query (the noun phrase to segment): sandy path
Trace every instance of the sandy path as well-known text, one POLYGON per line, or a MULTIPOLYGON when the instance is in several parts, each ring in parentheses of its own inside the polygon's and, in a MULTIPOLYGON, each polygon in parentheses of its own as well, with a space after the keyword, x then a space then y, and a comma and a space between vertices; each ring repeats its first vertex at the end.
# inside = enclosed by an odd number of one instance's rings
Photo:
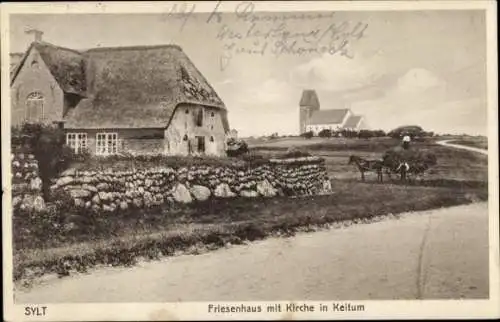
POLYGON ((472 147, 456 144, 448 143, 454 140, 443 140, 441 141, 437 141, 436 143, 440 145, 454 148, 466 150, 483 154, 488 155, 488 151, 483 149, 472 147))
POLYGON ((161 261, 142 263, 139 267, 127 268, 107 268, 96 270, 89 274, 49 281, 30 290, 16 292, 16 302, 47 303, 68 302, 150 302, 224 300, 263 300, 406 299, 429 299, 488 298, 488 219, 487 202, 469 205, 409 214, 398 220, 393 219, 370 224, 297 235, 291 238, 272 238, 249 245, 236 246, 196 256, 189 255, 167 258, 161 261))

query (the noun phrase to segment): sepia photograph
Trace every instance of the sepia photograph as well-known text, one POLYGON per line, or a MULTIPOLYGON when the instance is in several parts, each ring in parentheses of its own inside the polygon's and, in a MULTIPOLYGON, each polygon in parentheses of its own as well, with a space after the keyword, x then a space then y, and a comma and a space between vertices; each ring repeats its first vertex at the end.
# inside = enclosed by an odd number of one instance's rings
POLYGON ((198 2, 2 4, 2 161, 4 273, 4 310, 10 312, 7 320, 72 320, 299 319, 456 317, 463 312, 470 317, 499 317, 498 206, 498 135, 496 13, 493 1, 417 2, 354 1, 350 2, 198 2), (417 305, 405 312, 404 303, 417 305))

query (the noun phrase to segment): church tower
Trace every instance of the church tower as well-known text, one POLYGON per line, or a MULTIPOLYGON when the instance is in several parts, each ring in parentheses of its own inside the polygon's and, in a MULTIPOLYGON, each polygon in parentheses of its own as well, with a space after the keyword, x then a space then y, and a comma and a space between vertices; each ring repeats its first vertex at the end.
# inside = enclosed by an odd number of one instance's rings
POLYGON ((320 108, 319 100, 315 90, 308 89, 303 91, 301 99, 299 104, 300 108, 299 121, 299 126, 300 134, 306 132, 306 125, 308 124, 313 112, 319 110, 320 108))

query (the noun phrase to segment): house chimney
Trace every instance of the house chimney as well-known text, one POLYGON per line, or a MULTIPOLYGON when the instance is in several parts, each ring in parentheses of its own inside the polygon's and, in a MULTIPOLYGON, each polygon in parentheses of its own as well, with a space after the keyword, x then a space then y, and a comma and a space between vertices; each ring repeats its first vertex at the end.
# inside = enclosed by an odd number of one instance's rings
POLYGON ((33 34, 34 36, 34 42, 41 42, 42 40, 42 38, 43 32, 37 29, 29 29, 24 32, 27 34, 33 34))

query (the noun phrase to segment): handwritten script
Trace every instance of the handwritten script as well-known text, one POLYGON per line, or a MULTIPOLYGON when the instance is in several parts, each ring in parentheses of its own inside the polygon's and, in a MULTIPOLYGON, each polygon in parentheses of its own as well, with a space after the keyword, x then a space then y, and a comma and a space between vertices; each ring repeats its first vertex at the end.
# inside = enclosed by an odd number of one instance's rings
MULTIPOLYGON (((302 56, 316 54, 340 55, 353 59, 350 44, 364 37, 368 24, 361 22, 343 21, 337 18, 335 12, 281 13, 255 12, 255 3, 248 1, 241 2, 236 5, 233 17, 229 18, 227 14, 220 11, 221 0, 219 1, 212 12, 208 16, 206 23, 218 26, 215 38, 222 43, 222 53, 219 58, 220 67, 222 71, 228 67, 234 57, 240 55, 270 55, 278 58, 284 56, 302 56)), ((189 6, 184 4, 174 6, 166 16, 182 20, 181 31, 192 16, 195 9, 195 4, 189 6)))

